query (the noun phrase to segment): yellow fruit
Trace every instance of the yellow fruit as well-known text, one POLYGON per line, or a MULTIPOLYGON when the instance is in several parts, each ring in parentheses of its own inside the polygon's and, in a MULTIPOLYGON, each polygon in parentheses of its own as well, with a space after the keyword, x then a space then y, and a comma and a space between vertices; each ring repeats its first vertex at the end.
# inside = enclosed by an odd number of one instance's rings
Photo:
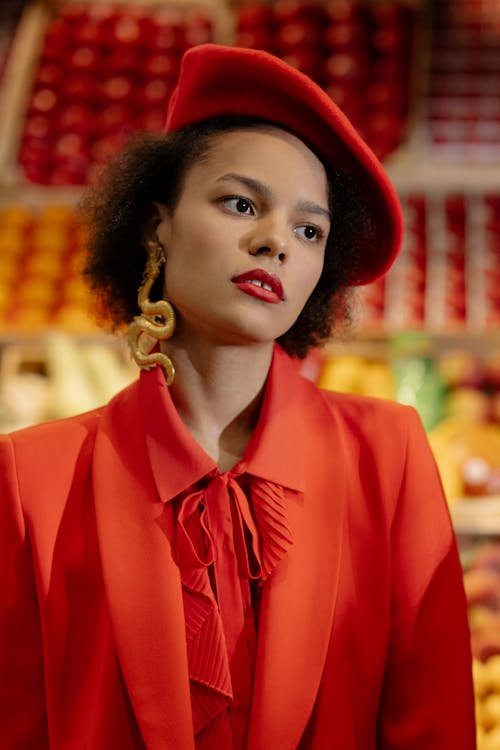
POLYGON ((484 673, 486 688, 496 692, 500 693, 500 654, 496 654, 489 658, 484 665, 485 670, 484 673))
POLYGON ((0 211, 0 227, 8 226, 9 227, 15 227, 19 229, 24 229, 32 220, 32 216, 25 206, 19 205, 12 205, 0 211))
POLYGON ((0 261, 0 286, 9 286, 14 278, 17 274, 17 263, 11 261, 11 259, 2 258, 0 261))
POLYGON ((66 232, 62 228, 49 226, 45 227, 43 226, 37 226, 32 235, 32 244, 35 250, 60 254, 64 253, 67 249, 70 241, 66 232))
POLYGON ((0 232, 0 257, 3 261, 7 258, 17 259, 22 254, 25 249, 27 242, 24 234, 15 228, 3 228, 0 232))
POLYGON ((75 304, 67 304, 60 308, 54 318, 53 322, 65 331, 72 333, 95 333, 98 328, 88 311, 84 308, 75 304))
POLYGON ((489 410, 489 399, 487 395, 477 388, 463 386, 453 390, 447 398, 445 404, 445 411, 450 416, 461 417, 467 420, 476 421, 484 421, 487 417, 489 410))
POLYGON ((478 750, 500 750, 500 727, 495 727, 489 732, 484 735, 481 740, 481 747, 478 746, 478 750))
MULTIPOLYGON (((492 611, 489 607, 479 604, 470 606, 468 612, 468 619, 471 630, 481 630, 490 627, 496 623, 496 618, 492 611)), ((484 663, 478 661, 482 668, 484 663)))
POLYGON ((86 304, 89 299, 89 290, 85 282, 80 277, 76 277, 69 280, 64 283, 64 296, 70 303, 86 304))
POLYGON ((486 676, 486 668, 484 664, 478 659, 473 659, 473 673, 474 691, 476 698, 481 698, 488 691, 488 686, 486 676))
POLYGON ((71 225, 75 220, 75 212, 72 207, 65 205, 53 205, 47 207, 40 211, 37 218, 38 224, 43 225, 71 225))
POLYGON ((5 307, 8 303, 10 301, 11 295, 10 289, 8 285, 3 283, 0 279, 0 306, 5 307))
POLYGON ((361 381, 362 395, 388 399, 395 399, 395 382, 393 373, 390 367, 383 362, 367 361, 364 365, 361 381))
POLYGON ((33 254, 30 257, 26 264, 26 270, 33 274, 41 276, 46 276, 54 279, 60 276, 62 267, 62 261, 59 255, 55 254, 51 251, 46 251, 40 250, 33 254))
POLYGON ((13 328, 18 331, 26 333, 40 332, 48 326, 48 314, 46 309, 41 305, 30 303, 18 308, 13 321, 13 328))
POLYGON ((80 277, 85 260, 83 253, 78 251, 72 253, 65 261, 65 265, 67 272, 68 276, 76 276, 80 277))
POLYGON ((483 700, 481 706, 481 720, 482 726, 489 730, 499 725, 500 725, 500 694, 492 693, 483 700))
POLYGON ((318 382, 319 387, 335 391, 349 393, 360 393, 361 385, 364 363, 364 358, 352 355, 342 355, 328 358, 325 363, 318 382))
POLYGON ((16 301, 21 305, 29 303, 41 304, 45 306, 53 303, 56 292, 54 285, 45 277, 33 277, 23 282, 15 296, 16 301))

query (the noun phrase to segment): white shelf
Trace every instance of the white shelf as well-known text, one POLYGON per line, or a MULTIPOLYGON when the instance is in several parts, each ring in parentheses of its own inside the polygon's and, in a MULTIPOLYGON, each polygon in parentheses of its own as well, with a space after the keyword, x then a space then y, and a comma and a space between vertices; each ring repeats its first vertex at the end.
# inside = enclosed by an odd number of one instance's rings
POLYGON ((486 497, 465 499, 456 501, 450 504, 450 511, 453 524, 457 534, 472 535, 500 535, 500 495, 486 497))
POLYGON ((386 164, 386 169, 397 191, 402 193, 423 192, 427 194, 439 194, 457 191, 469 194, 500 193, 500 160, 489 163, 466 162, 454 163, 436 160, 431 154, 420 153, 413 151, 397 157, 386 164))

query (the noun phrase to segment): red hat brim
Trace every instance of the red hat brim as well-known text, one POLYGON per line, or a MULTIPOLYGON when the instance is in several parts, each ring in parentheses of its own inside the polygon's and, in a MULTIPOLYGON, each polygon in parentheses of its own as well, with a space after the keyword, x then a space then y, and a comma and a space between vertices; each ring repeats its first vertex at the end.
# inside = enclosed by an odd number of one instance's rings
POLYGON ((253 117, 272 122, 292 131, 310 147, 329 170, 348 175, 356 186, 369 221, 360 224, 362 235, 355 240, 362 263, 352 284, 368 284, 387 271, 398 253, 402 235, 402 215, 399 200, 381 164, 346 117, 325 92, 308 77, 273 55, 263 51, 209 44, 190 48, 184 55, 177 85, 169 101, 165 131, 168 132, 221 115, 237 115, 253 117))

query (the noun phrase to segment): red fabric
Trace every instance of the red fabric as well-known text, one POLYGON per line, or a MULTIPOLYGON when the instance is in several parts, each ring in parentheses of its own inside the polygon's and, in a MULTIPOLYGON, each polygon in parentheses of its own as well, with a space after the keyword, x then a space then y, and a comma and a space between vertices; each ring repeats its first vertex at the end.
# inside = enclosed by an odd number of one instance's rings
POLYGON ((308 77, 280 59, 264 51, 209 44, 192 47, 184 54, 178 84, 169 101, 165 130, 170 131, 220 115, 230 114, 254 117, 270 121, 291 130, 309 145, 332 172, 346 173, 360 189, 359 198, 371 219, 368 228, 360 221, 358 243, 363 264, 352 284, 369 283, 387 271, 398 253, 402 235, 402 215, 398 198, 381 164, 346 117, 327 94, 308 77))
MULTIPOLYGON (((458 556, 437 472, 415 411, 382 401, 321 392, 300 377, 286 355, 277 347, 268 380, 259 422, 246 452, 243 473, 283 487, 287 523, 293 541, 262 587, 247 750, 325 750, 472 750, 475 741, 469 635, 458 556)), ((193 456, 189 432, 145 415, 165 387, 152 371, 101 410, 0 438, 0 747, 45 750, 195 750, 182 580, 175 556, 176 527, 172 500, 213 471, 213 462, 203 455, 193 456)))
MULTIPOLYGON (((263 585, 293 542, 286 517, 284 490, 282 486, 251 475, 252 463, 248 464, 245 457, 228 472, 220 473, 215 463, 207 475, 173 499, 176 529, 175 552, 181 573, 195 742, 198 750, 209 748, 243 750, 246 745, 247 727, 251 703, 253 673, 257 647, 256 620, 250 589, 250 581, 263 585), (247 488, 248 498, 241 485, 247 488)), ((157 383, 150 393, 145 418, 145 432, 150 432, 156 422, 170 423, 173 432, 169 444, 184 440, 190 452, 190 464, 206 464, 206 455, 195 441, 186 434, 164 384, 162 371, 158 368, 149 378, 157 383)), ((170 498, 170 483, 163 473, 156 476, 160 497, 170 498)), ((168 464, 169 455, 154 454, 153 463, 168 464)))

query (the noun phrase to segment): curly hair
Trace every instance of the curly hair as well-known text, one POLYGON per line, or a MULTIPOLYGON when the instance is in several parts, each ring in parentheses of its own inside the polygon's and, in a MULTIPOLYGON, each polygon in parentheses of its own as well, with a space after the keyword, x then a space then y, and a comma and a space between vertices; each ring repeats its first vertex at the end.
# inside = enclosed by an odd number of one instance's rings
MULTIPOLYGON (((124 148, 106 167, 97 186, 89 189, 80 206, 88 231, 87 254, 83 273, 95 298, 95 314, 102 324, 117 333, 140 312, 137 306, 137 291, 141 281, 146 259, 144 240, 145 227, 153 212, 153 202, 161 202, 173 211, 182 192, 185 177, 192 165, 206 156, 216 137, 221 133, 239 129, 259 129, 272 126, 271 122, 241 117, 224 116, 186 127, 168 134, 141 134, 132 138, 124 148)), ((327 243, 323 270, 319 280, 297 320, 277 341, 288 354, 304 359, 310 349, 326 342, 334 330, 342 331, 348 328, 351 316, 351 284, 357 273, 360 257, 356 241, 361 226, 369 221, 367 214, 348 175, 327 172, 329 191, 329 207, 333 220, 327 243)), ((159 279, 151 297, 162 294, 159 279)))

